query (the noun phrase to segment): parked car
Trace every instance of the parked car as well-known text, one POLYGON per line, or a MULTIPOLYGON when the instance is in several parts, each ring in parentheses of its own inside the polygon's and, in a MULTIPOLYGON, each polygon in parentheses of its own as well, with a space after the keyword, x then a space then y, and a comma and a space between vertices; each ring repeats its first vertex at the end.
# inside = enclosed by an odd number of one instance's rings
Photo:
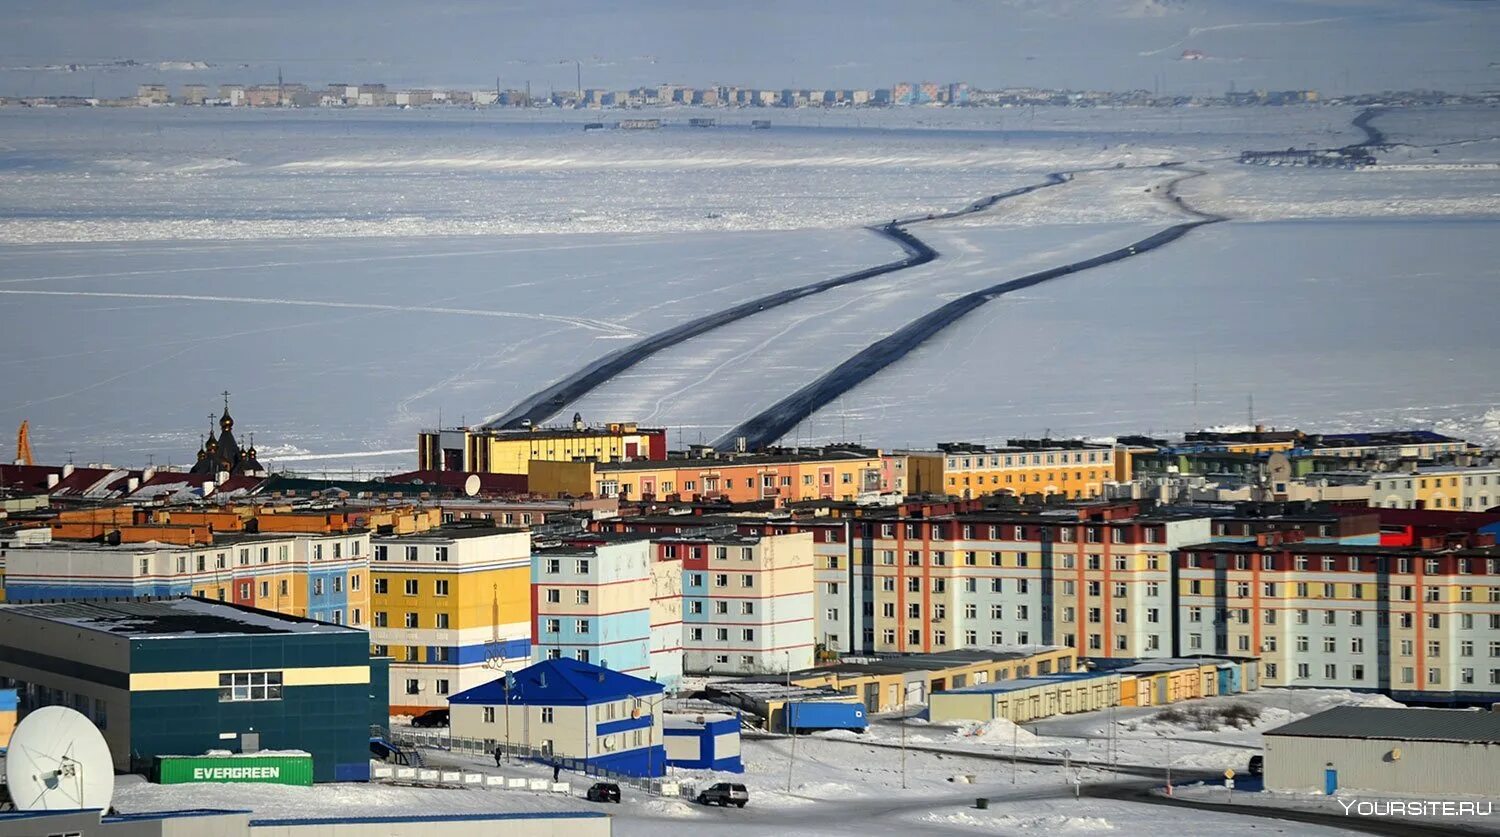
POLYGON ((699 804, 724 806, 733 805, 743 809, 748 801, 748 792, 744 784, 732 783, 716 783, 698 794, 696 799, 699 804))
POLYGON ((1262 776, 1264 765, 1264 755, 1254 755, 1250 757, 1248 765, 1248 772, 1250 776, 1262 776))
POLYGON ((413 718, 411 726, 421 728, 444 728, 450 725, 450 711, 446 709, 433 709, 413 718))
POLYGON ((598 782, 589 787, 586 793, 586 800, 596 802, 608 802, 621 803, 621 792, 618 784, 607 782, 598 782))

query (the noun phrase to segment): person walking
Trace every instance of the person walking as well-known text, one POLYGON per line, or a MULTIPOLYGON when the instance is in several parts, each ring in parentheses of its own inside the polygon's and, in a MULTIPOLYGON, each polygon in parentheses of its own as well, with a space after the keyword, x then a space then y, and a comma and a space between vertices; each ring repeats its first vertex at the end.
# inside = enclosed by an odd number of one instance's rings
POLYGON ((494 755, 496 767, 500 767, 502 762, 503 748, 499 746, 497 746, 494 751, 493 755, 494 755))
POLYGON ((559 781, 560 773, 560 766, 555 764, 554 763, 553 770, 553 782, 555 783, 559 781))

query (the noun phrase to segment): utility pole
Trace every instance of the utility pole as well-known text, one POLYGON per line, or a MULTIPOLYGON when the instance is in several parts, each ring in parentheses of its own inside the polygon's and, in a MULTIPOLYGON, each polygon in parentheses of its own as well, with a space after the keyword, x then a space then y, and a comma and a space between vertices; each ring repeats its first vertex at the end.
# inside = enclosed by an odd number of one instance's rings
POLYGON ((1018 735, 1019 725, 1012 723, 1013 733, 1012 760, 1011 783, 1014 786, 1017 782, 1017 761, 1018 735))
POLYGON ((795 759, 796 728, 791 718, 791 707, 796 704, 789 702, 787 708, 784 712, 789 731, 791 735, 791 745, 789 761, 787 785, 787 792, 790 793, 792 788, 793 774, 795 759))
POLYGON ((903 683, 901 687, 903 691, 900 720, 901 742, 901 763, 902 785, 903 790, 907 788, 906 759, 906 714, 907 708, 905 692, 905 684, 903 683))

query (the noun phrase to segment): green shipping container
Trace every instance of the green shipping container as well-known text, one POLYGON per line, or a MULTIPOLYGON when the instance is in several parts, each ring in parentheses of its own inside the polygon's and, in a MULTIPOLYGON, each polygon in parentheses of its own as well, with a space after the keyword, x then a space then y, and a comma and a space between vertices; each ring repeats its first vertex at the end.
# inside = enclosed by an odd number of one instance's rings
POLYGON ((307 786, 313 785, 313 761, 310 755, 230 756, 161 756, 156 758, 155 771, 156 781, 161 784, 175 784, 201 782, 224 783, 264 783, 307 786))

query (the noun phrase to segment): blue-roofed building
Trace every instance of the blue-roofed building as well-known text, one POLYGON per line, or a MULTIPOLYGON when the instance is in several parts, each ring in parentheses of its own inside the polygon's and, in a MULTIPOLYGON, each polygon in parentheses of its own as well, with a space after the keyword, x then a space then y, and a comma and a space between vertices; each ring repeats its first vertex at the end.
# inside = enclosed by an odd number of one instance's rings
POLYGON ((454 737, 484 740, 492 747, 504 745, 522 749, 546 760, 562 760, 636 776, 662 776, 666 770, 666 758, 660 705, 665 690, 661 684, 573 659, 547 659, 493 681, 450 697, 450 725, 454 737))

